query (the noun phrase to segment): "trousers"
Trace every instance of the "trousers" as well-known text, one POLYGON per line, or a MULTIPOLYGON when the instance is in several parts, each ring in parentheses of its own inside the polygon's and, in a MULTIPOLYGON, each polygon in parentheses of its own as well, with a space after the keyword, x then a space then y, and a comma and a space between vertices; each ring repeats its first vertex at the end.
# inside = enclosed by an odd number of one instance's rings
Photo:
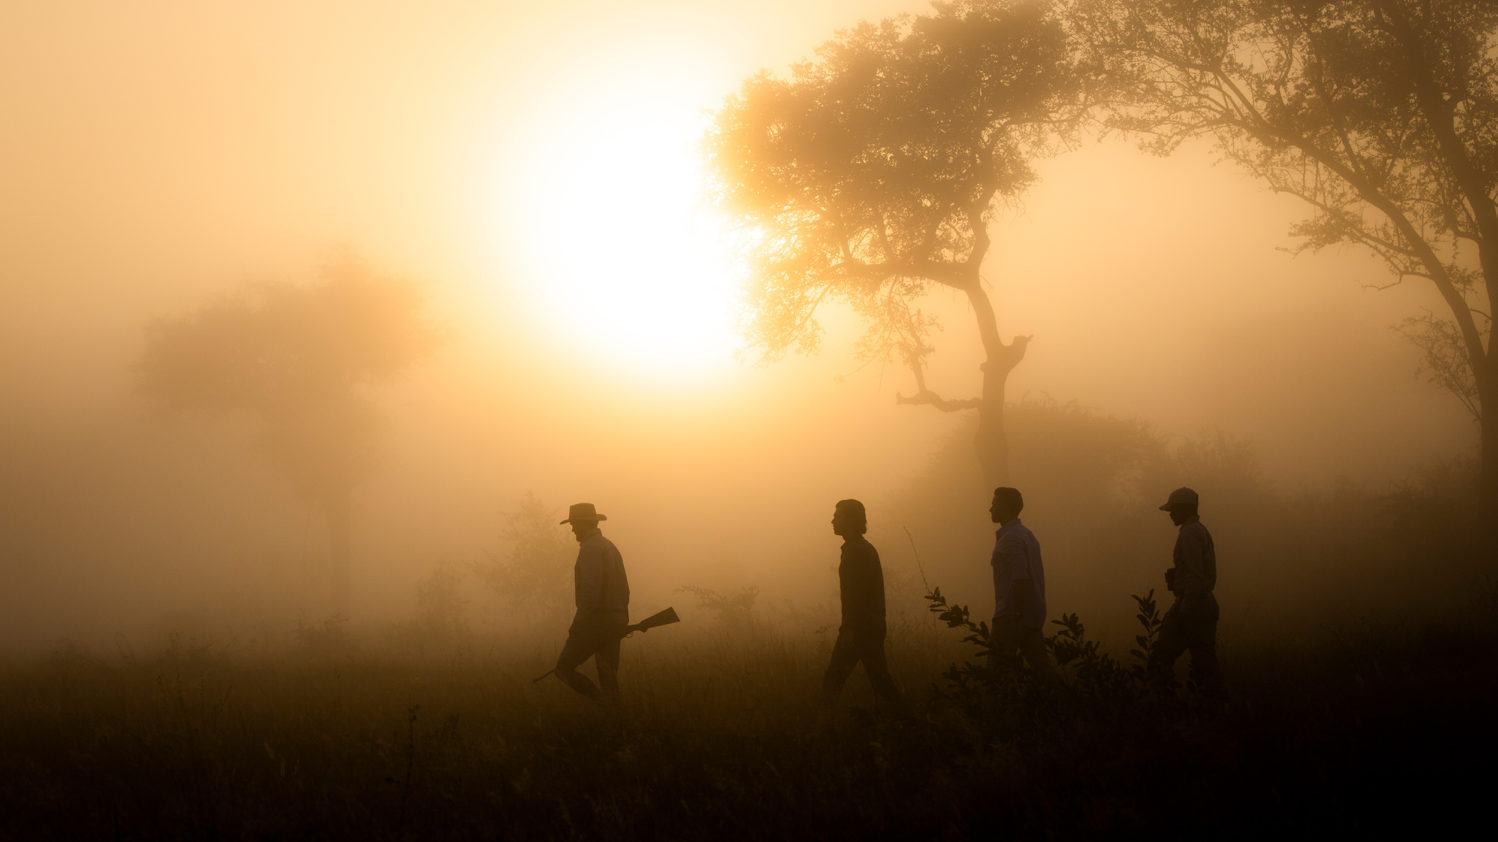
POLYGON ((620 696, 618 673, 620 662, 620 646, 624 631, 628 624, 627 614, 614 613, 591 618, 580 618, 573 623, 569 636, 556 662, 555 673, 559 679, 577 692, 592 699, 618 703, 620 696), (594 660, 601 689, 576 669, 590 657, 594 660))
POLYGON ((823 681, 823 701, 830 702, 836 698, 857 664, 861 661, 874 692, 882 699, 889 702, 899 702, 899 693, 888 670, 884 645, 885 635, 882 629, 844 629, 839 631, 823 681))
POLYGON ((1149 668, 1156 681, 1167 683, 1173 679, 1175 662, 1187 651, 1191 655, 1189 678, 1204 692, 1214 693, 1221 692, 1222 684, 1215 637, 1220 611, 1214 596, 1210 593, 1185 599, 1178 598, 1163 618, 1150 659, 1149 668))

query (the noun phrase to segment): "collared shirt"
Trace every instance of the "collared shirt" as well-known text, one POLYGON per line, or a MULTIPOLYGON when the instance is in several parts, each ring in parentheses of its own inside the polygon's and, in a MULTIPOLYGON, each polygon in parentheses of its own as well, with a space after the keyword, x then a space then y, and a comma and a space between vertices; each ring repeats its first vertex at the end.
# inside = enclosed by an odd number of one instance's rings
POLYGON ((629 587, 620 552, 598 529, 581 540, 574 570, 575 596, 578 617, 611 612, 628 612, 629 587))
POLYGON ((840 563, 838 568, 842 614, 841 630, 884 633, 886 629, 884 585, 880 560, 876 548, 861 535, 846 538, 842 546, 840 563))
POLYGON ((1011 604, 1014 588, 1018 586, 1027 589, 1029 599, 1019 608, 1017 616, 1021 625, 1032 628, 1043 628, 1046 615, 1044 572, 1039 544, 1032 532, 1017 517, 996 530, 996 542, 992 557, 995 594, 995 619, 1009 616, 1017 610, 1011 604))
POLYGON ((1174 584, 1173 590, 1179 598, 1184 599, 1211 594, 1215 588, 1216 578, 1215 548, 1211 535, 1199 519, 1194 517, 1179 526, 1178 536, 1173 550, 1174 584))

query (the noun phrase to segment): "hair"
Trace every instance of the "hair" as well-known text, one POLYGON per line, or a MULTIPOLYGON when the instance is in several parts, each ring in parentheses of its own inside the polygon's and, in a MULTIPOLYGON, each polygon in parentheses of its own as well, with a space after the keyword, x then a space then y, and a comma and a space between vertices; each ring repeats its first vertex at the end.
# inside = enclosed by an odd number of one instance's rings
POLYGON ((860 534, 867 532, 867 518, 864 506, 859 500, 850 498, 838 501, 835 508, 851 517, 860 534))
POLYGON ((995 500, 1002 501, 1013 510, 1015 514, 1019 514, 1022 510, 1024 505, 1023 498, 1020 491, 1012 487, 997 487, 994 492, 994 496, 995 500))

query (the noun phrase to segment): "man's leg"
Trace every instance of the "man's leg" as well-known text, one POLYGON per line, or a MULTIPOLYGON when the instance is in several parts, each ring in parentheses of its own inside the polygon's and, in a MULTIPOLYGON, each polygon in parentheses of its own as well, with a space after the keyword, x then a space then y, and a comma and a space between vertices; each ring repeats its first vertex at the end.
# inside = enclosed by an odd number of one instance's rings
POLYGON ((1039 628, 1021 627, 1018 633, 1018 647, 1020 652, 1036 679, 1043 684, 1051 684, 1058 681, 1058 676, 1046 650, 1043 634, 1039 628))
POLYGON ((1005 671, 1017 671, 1020 665, 1019 642, 1019 625, 1014 617, 994 617, 990 635, 990 649, 988 659, 989 669, 1005 671))
POLYGON ((1192 618, 1190 632, 1189 650, 1191 659, 1189 675, 1191 679, 1204 694, 1214 696, 1222 694, 1222 684, 1215 639, 1217 622, 1216 610, 1204 612, 1202 616, 1192 618))
POLYGON ((1151 677, 1156 683, 1164 685, 1170 684, 1174 679, 1174 663, 1186 649, 1186 642, 1181 625, 1181 616, 1176 606, 1172 606, 1167 612, 1157 633, 1156 639, 1149 658, 1148 671, 1151 677))
POLYGON ((859 655, 855 641, 850 633, 840 631, 835 643, 829 664, 824 675, 822 700, 824 704, 830 704, 836 699, 858 661, 859 655))
POLYGON ((859 658, 862 662, 871 685, 876 694, 887 703, 899 704, 901 700, 900 694, 888 670, 883 635, 870 635, 860 641, 859 658))
POLYGON ((593 700, 601 700, 599 689, 586 677, 577 672, 577 667, 594 654, 594 644, 585 634, 574 633, 569 636, 557 661, 555 669, 556 676, 575 691, 593 700))
POLYGON ((618 681, 618 674, 620 659, 621 640, 618 636, 599 646, 593 656, 604 698, 616 705, 620 700, 620 693, 618 681))

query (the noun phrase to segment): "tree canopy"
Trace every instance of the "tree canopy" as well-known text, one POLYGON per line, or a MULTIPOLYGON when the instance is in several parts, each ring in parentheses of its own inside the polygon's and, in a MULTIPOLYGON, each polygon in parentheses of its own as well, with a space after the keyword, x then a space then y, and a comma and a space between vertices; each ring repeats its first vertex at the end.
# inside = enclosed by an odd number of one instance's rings
POLYGON ((905 402, 980 411, 979 448, 990 477, 1003 476, 1008 457, 1002 430, 1003 380, 1024 354, 1026 337, 1004 342, 981 270, 991 245, 988 229, 998 202, 1019 193, 1036 178, 1029 161, 1052 150, 1081 114, 1081 86, 1060 25, 1038 4, 975 1, 936 4, 934 14, 860 24, 818 48, 816 59, 795 65, 787 78, 757 74, 721 109, 709 142, 721 203, 740 220, 750 272, 748 336, 770 356, 816 349, 820 336, 817 309, 830 300, 845 300, 863 317, 868 329, 859 349, 867 357, 893 358, 912 369, 917 389, 905 402), (923 368, 936 322, 920 308, 921 296, 934 284, 961 291, 971 303, 986 357, 981 397, 949 400, 926 388, 923 368))
POLYGON ((1424 351, 1431 378, 1457 395, 1480 422, 1483 442, 1481 496, 1498 522, 1498 352, 1492 340, 1491 306, 1498 288, 1498 3, 1477 0, 1074 0, 1070 19, 1081 45, 1120 87, 1107 125, 1135 133, 1154 151, 1167 153, 1189 138, 1203 137, 1274 190, 1303 198, 1312 214, 1292 230, 1304 249, 1354 243, 1375 253, 1389 269, 1388 284, 1415 277, 1433 284, 1448 312, 1413 318, 1404 326, 1424 351))
POLYGON ((378 416, 369 390, 433 349, 439 334, 424 316, 418 290, 409 282, 383 277, 349 255, 340 255, 323 266, 317 284, 268 283, 256 285, 191 315, 158 321, 149 328, 146 348, 137 368, 139 392, 170 410, 247 415, 257 423, 260 447, 278 471, 308 500, 322 510, 330 525, 334 598, 341 609, 347 606, 350 499, 354 486, 372 470, 378 416))

